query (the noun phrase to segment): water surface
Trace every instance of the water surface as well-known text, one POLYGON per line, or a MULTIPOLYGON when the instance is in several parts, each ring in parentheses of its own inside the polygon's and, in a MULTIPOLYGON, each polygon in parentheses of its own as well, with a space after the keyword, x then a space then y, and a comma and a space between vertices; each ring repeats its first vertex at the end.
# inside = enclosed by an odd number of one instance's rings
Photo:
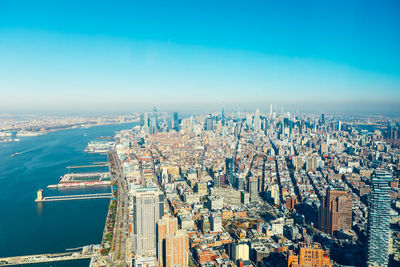
MULTIPOLYGON (((105 155, 84 153, 83 151, 89 141, 100 136, 112 135, 114 131, 130 128, 135 124, 100 126, 84 129, 73 129, 50 133, 43 136, 21 138, 21 142, 0 144, 0 257, 35 254, 64 252, 68 248, 74 248, 89 244, 99 244, 101 241, 109 199, 80 200, 56 202, 35 203, 36 191, 50 184, 56 184, 61 176, 67 172, 104 171, 108 168, 88 169, 66 169, 67 166, 76 165, 89 165, 95 162, 103 162, 107 160, 105 155), (11 154, 23 151, 28 151, 12 158, 11 154)), ((88 189, 45 189, 44 195, 80 194, 89 193, 109 192, 109 187, 97 187, 88 189)), ((87 266, 88 260, 69 262, 75 266, 87 266)), ((67 266, 68 262, 53 262, 50 266, 67 266)), ((51 264, 43 264, 47 267, 51 264)))

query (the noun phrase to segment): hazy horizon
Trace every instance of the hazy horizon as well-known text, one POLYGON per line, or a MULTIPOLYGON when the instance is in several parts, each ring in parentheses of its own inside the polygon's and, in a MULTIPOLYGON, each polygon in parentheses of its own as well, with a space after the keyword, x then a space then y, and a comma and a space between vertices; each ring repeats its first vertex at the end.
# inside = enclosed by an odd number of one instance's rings
MULTIPOLYGON (((171 114, 175 112, 182 114, 211 114, 220 113, 223 107, 226 114, 230 114, 240 112, 242 113, 246 111, 253 114, 258 108, 261 114, 270 114, 270 104, 254 105, 216 105, 180 106, 159 105, 155 104, 154 105, 136 106, 131 106, 115 108, 95 108, 75 109, 65 108, 51 109, 47 108, 37 109, 28 109, 2 110, 0 107, 0 115, 26 115, 30 114, 35 115, 74 116, 82 115, 83 116, 122 115, 127 115, 137 113, 152 113, 155 106, 159 112, 166 112, 171 114)), ((271 103, 274 107, 274 111, 279 113, 284 112, 288 112, 296 114, 324 114, 328 116, 343 115, 343 114, 354 115, 379 115, 393 117, 400 116, 399 103, 393 103, 388 104, 380 104, 374 103, 374 107, 369 103, 350 103, 332 104, 329 106, 322 104, 315 105, 303 104, 304 105, 279 104, 271 103)))

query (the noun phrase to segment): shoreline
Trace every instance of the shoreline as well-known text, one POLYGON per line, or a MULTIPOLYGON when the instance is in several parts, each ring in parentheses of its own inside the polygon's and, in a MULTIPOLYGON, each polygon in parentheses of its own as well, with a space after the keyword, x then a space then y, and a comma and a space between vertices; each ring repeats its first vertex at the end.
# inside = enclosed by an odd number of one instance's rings
MULTIPOLYGON (((26 135, 22 134, 23 135, 16 134, 15 137, 21 138, 21 140, 17 141, 10 141, 0 142, 0 144, 15 143, 20 141, 26 137, 36 137, 46 135, 50 133, 62 131, 66 130, 79 129, 89 129, 94 127, 105 126, 117 125, 133 123, 140 121, 138 120, 134 120, 132 121, 124 122, 116 123, 118 122, 108 123, 101 123, 93 125, 89 125, 73 126, 62 128, 56 129, 52 129, 41 132, 26 132, 26 135)), ((9 137, 14 139, 14 136, 9 137)))

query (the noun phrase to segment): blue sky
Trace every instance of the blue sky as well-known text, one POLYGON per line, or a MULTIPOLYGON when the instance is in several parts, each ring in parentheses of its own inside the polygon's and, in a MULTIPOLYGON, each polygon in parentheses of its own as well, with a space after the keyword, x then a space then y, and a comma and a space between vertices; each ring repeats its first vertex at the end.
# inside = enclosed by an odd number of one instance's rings
POLYGON ((2 0, 0 6, 0 111, 82 110, 129 111, 148 109, 156 104, 161 109, 197 109, 218 108, 222 105, 233 108, 237 106, 266 109, 270 102, 294 109, 326 111, 348 111, 400 112, 400 4, 396 1, 103 1, 14 1, 2 0))

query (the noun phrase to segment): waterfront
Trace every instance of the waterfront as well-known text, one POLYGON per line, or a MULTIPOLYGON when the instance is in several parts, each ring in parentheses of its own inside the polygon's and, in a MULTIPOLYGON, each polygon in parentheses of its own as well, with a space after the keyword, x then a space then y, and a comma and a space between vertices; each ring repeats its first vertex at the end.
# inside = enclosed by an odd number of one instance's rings
MULTIPOLYGON (((84 129, 73 129, 60 131, 41 136, 23 138, 20 142, 0 144, 0 257, 34 254, 64 252, 66 248, 72 248, 93 243, 98 245, 101 241, 109 199, 99 199, 58 202, 35 203, 36 191, 40 188, 44 188, 48 185, 57 183, 60 176, 66 173, 75 171, 66 169, 67 166, 78 165, 89 165, 95 162, 106 161, 106 155, 84 153, 83 151, 89 141, 99 136, 112 135, 114 131, 131 127, 134 123, 126 124, 101 126, 84 129), (14 157, 10 155, 22 151, 28 151, 14 157)), ((48 196, 53 195, 99 193, 109 192, 109 187, 97 187, 85 189, 45 189, 44 194, 48 196)), ((93 167, 88 170, 80 169, 75 172, 93 171, 93 167)), ((79 265, 85 266, 89 261, 80 261, 79 265)), ((99 171, 103 171, 107 169, 100 166, 99 171)), ((50 264, 57 267, 57 262, 50 264)))

